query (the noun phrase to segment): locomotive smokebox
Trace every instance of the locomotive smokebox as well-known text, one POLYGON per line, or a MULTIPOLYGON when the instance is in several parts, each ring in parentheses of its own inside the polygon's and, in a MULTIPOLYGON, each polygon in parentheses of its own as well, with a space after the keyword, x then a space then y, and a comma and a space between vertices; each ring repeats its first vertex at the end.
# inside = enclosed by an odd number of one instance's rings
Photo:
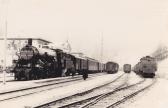
POLYGON ((28 45, 32 46, 32 38, 29 38, 28 41, 28 45))

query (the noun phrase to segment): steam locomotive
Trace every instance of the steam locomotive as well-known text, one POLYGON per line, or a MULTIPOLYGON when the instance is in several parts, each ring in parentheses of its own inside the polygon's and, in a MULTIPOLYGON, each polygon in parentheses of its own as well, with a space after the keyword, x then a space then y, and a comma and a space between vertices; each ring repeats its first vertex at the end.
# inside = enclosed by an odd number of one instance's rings
POLYGON ((41 79, 57 77, 72 75, 79 74, 83 74, 81 73, 88 71, 86 72, 91 73, 100 72, 101 68, 103 70, 105 70, 105 65, 94 59, 87 57, 79 57, 72 54, 67 53, 61 49, 51 48, 47 47, 49 46, 44 46, 40 48, 34 47, 32 44, 32 39, 28 39, 28 44, 21 49, 19 53, 18 58, 19 58, 15 64, 15 66, 13 70, 15 77, 14 75, 15 80, 30 80, 41 79))
POLYGON ((134 71, 135 73, 144 77, 149 77, 153 78, 155 75, 156 70, 157 72, 157 63, 155 59, 155 58, 148 56, 141 58, 139 62, 134 66, 134 71))

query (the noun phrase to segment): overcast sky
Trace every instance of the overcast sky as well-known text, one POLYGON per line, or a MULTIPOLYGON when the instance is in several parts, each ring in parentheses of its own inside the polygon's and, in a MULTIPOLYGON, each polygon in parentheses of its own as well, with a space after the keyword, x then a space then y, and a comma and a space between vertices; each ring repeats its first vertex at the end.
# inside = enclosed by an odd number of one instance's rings
MULTIPOLYGON (((40 37, 59 44, 64 42, 68 39, 71 45, 74 52, 83 52, 89 56, 95 58, 100 59, 101 45, 101 36, 103 36, 103 60, 108 61, 110 60, 120 62, 121 64, 126 63, 133 63, 137 62, 139 57, 152 53, 158 46, 158 45, 168 43, 168 0, 9 0, 8 11, 8 37, 40 37)), ((4 33, 4 9, 4 4, 3 0, 0 0, 1 5, 1 9, 0 11, 2 15, 0 20, 1 28, 0 33, 1 37, 4 33)))

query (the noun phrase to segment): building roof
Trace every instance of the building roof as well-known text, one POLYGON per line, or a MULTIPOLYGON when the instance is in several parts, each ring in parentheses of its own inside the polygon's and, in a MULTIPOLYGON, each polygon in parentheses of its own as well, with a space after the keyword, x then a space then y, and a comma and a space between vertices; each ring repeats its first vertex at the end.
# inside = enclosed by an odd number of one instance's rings
MULTIPOLYGON (((7 38, 7 40, 26 40, 30 39, 34 40, 38 40, 48 43, 53 43, 51 42, 50 41, 39 38, 7 38)), ((0 40, 4 40, 4 38, 0 38, 0 40)))
POLYGON ((95 58, 87 57, 87 56, 85 57, 89 60, 98 62, 98 60, 94 59, 95 58))

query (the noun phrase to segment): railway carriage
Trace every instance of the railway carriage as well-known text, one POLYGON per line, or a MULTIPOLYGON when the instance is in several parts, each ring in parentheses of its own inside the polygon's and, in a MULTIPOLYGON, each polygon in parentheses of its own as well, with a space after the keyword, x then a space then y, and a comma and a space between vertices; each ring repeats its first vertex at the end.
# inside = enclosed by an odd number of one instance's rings
POLYGON ((130 73, 131 71, 131 64, 124 64, 123 69, 124 72, 126 73, 130 73))
POLYGON ((88 72, 91 73, 95 73, 99 72, 99 62, 97 60, 89 58, 87 58, 88 66, 88 72))
POLYGON ((79 58, 75 57, 75 68, 77 73, 80 74, 81 64, 80 66, 81 62, 80 64, 81 60, 79 58))
POLYGON ((101 72, 105 72, 106 70, 106 64, 102 63, 99 62, 98 65, 98 71, 101 72))
POLYGON ((77 70, 78 74, 82 74, 83 72, 88 71, 88 63, 86 58, 82 57, 76 57, 76 72, 77 70))
MULTIPOLYGON (((100 72, 100 68, 101 70, 100 66, 100 62, 97 61, 97 60, 87 57, 83 57, 75 56, 76 60, 76 71, 80 74, 84 73, 82 72, 95 73, 100 72)), ((102 68, 103 70, 103 66, 102 64, 102 68)))
POLYGON ((112 62, 107 62, 106 65, 106 69, 107 73, 111 73, 110 74, 118 72, 119 67, 118 63, 112 62))

